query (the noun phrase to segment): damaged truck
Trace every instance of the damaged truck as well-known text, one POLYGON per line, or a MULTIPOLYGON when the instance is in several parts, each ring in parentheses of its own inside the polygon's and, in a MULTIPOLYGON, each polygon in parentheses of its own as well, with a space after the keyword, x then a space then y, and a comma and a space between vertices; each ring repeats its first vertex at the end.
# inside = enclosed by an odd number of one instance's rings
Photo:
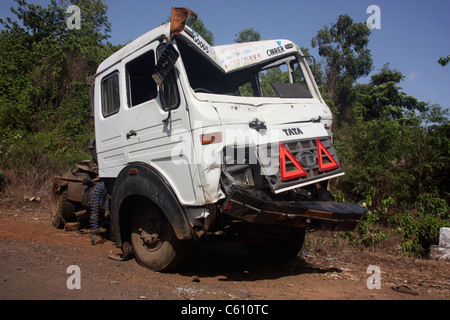
POLYGON ((334 201, 329 191, 329 180, 342 176, 344 172, 332 143, 332 113, 321 96, 306 58, 296 44, 288 40, 274 40, 211 46, 197 33, 186 25, 179 33, 173 34, 169 23, 150 31, 127 45, 101 63, 89 89, 95 124, 95 139, 91 144, 94 159, 78 164, 76 169, 55 178, 51 195, 51 212, 53 225, 58 228, 85 220, 92 234, 105 227, 123 253, 117 259, 136 259, 141 265, 155 271, 169 270, 179 266, 188 256, 193 245, 196 241, 221 239, 244 242, 250 253, 262 261, 282 263, 290 260, 299 253, 308 230, 346 231, 355 229, 366 210, 359 205, 334 201))

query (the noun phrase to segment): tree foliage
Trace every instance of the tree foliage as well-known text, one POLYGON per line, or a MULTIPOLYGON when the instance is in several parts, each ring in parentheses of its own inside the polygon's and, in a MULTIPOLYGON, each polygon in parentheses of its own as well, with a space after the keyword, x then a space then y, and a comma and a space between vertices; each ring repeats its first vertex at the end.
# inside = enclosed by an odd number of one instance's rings
POLYGON ((354 89, 356 93, 355 101, 353 109, 354 117, 362 119, 366 121, 376 119, 405 119, 413 115, 415 111, 424 112, 427 108, 427 103, 418 101, 415 97, 405 94, 398 85, 405 77, 397 70, 393 70, 389 68, 389 64, 385 64, 378 74, 373 75, 368 84, 359 84, 355 85, 354 89))
POLYGON ((9 17, 0 21, 4 28, 0 33, 0 140, 1 166, 5 168, 24 169, 34 166, 37 162, 44 162, 49 165, 64 166, 83 156, 88 141, 93 137, 93 126, 86 83, 88 77, 94 75, 98 64, 117 49, 107 42, 111 28, 106 15, 107 7, 101 0, 77 0, 71 2, 81 8, 81 29, 68 29, 67 24, 66 1, 62 1, 58 4, 56 0, 52 0, 46 8, 36 4, 29 4, 24 0, 16 0, 16 7, 11 9, 14 19, 9 17))
POLYGON ((237 38, 235 40, 236 43, 243 43, 248 42, 257 41, 261 40, 261 34, 259 31, 255 30, 252 28, 248 28, 238 32, 238 34, 236 34, 237 38))
MULTIPOLYGON (((318 31, 317 36, 312 39, 312 46, 318 48, 319 55, 324 58, 324 73, 319 85, 326 101, 336 113, 338 122, 334 134, 335 140, 334 144, 347 174, 333 185, 335 194, 340 198, 364 204, 368 207, 368 214, 357 230, 346 235, 352 242, 365 245, 381 241, 388 236, 379 227, 388 221, 392 226, 400 228, 404 241, 398 246, 404 253, 419 256, 426 256, 431 244, 436 244, 440 226, 450 226, 449 215, 450 190, 448 186, 449 175, 450 137, 449 111, 437 104, 431 105, 403 92, 400 85, 405 77, 400 71, 390 68, 389 63, 385 64, 379 72, 371 76, 369 83, 356 83, 360 77, 369 75, 372 70, 372 58, 368 47, 370 31, 363 23, 355 23, 348 15, 341 15, 335 23, 318 31)), ((444 66, 447 62, 444 56, 438 62, 444 66)))
POLYGON ((450 62, 450 55, 449 55, 445 57, 441 57, 438 61, 438 63, 444 67, 450 62))
POLYGON ((431 244, 437 244, 440 227, 450 226, 449 213, 450 189, 447 182, 450 178, 450 130, 449 113, 439 105, 430 105, 402 92, 398 84, 404 77, 399 71, 389 69, 386 64, 379 74, 373 75, 369 84, 355 84, 356 97, 353 108, 353 120, 340 125, 335 132, 335 145, 347 175, 335 184, 335 190, 349 200, 367 204, 371 214, 378 211, 386 199, 393 199, 393 205, 389 207, 390 214, 378 222, 372 220, 369 225, 366 217, 362 224, 366 229, 359 228, 357 237, 353 235, 349 239, 365 241, 369 234, 361 235, 362 230, 370 231, 369 239, 378 239, 384 233, 372 233, 384 222, 389 221, 392 226, 400 228, 404 241, 398 246, 406 255, 427 256, 431 244))
POLYGON ((364 23, 354 23, 350 16, 346 15, 341 15, 336 22, 332 24, 330 28, 326 26, 322 29, 318 31, 317 36, 313 38, 311 43, 313 48, 318 47, 319 56, 325 58, 326 64, 325 79, 323 80, 324 86, 324 90, 333 102, 336 107, 335 112, 341 115, 342 120, 348 118, 348 112, 352 103, 354 98, 354 94, 352 89, 355 82, 360 77, 369 75, 372 70, 372 60, 370 51, 367 47, 369 42, 369 36, 371 32, 364 23))

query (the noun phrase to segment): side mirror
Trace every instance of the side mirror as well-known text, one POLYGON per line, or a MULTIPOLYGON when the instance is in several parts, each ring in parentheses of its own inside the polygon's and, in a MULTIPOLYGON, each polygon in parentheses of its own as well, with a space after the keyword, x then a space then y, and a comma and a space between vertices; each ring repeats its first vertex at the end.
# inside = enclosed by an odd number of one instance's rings
POLYGON ((159 59, 152 77, 159 87, 163 84, 168 74, 170 73, 179 57, 179 53, 178 52, 173 45, 174 44, 169 43, 166 47, 164 51, 159 59))

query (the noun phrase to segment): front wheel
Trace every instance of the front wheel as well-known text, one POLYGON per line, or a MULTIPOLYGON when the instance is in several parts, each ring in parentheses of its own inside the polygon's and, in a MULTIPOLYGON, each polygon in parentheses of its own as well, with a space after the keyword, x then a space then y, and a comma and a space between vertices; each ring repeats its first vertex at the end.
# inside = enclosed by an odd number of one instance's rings
POLYGON ((179 240, 176 236, 171 225, 161 210, 151 203, 147 201, 141 201, 136 205, 131 222, 131 242, 133 247, 136 260, 143 266, 154 271, 165 271, 173 269, 177 267, 186 259, 190 252, 192 245, 192 241, 188 240, 179 240))

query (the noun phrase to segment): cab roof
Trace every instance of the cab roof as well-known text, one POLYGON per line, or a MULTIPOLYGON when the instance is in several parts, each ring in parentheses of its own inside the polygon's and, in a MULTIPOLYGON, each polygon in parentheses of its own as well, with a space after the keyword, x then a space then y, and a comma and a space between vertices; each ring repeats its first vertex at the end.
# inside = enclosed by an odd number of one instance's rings
MULTIPOLYGON (((278 40, 269 40, 232 44, 217 46, 212 46, 205 41, 201 36, 188 26, 186 26, 184 31, 180 34, 175 36, 175 39, 181 37, 186 41, 197 48, 199 52, 210 59, 221 69, 226 73, 268 60, 272 59, 276 56, 294 52, 298 52, 302 54, 298 46, 291 41, 282 39, 278 40)), ((128 56, 152 42, 163 37, 170 38, 170 22, 156 28, 146 33, 128 44, 116 52, 101 63, 97 70, 97 75, 111 68, 128 56)))

